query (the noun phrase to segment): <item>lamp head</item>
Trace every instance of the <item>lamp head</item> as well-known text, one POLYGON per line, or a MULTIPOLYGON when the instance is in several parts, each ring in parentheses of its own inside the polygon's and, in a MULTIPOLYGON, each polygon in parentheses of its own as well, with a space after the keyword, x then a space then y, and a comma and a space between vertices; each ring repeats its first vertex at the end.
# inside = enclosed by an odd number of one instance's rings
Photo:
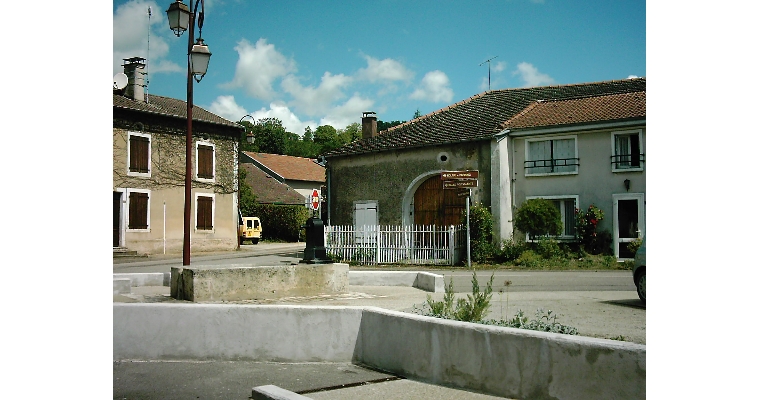
POLYGON ((169 20, 170 29, 174 32, 177 37, 181 36, 189 27, 190 15, 189 7, 180 0, 178 0, 170 5, 166 12, 169 20))

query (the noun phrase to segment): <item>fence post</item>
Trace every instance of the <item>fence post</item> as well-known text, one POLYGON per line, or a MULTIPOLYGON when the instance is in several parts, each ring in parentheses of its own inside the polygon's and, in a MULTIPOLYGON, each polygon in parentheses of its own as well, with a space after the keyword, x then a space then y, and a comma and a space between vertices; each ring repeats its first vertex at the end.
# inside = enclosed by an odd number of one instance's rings
POLYGON ((454 265, 454 234, 454 226, 450 224, 449 231, 449 265, 454 265))

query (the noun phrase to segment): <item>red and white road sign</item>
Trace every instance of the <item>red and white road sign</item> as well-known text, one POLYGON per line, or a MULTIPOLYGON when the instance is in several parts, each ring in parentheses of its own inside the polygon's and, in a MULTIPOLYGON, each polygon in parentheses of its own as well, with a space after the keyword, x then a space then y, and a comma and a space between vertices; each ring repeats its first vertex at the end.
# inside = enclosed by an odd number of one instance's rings
POLYGON ((319 193, 317 189, 312 190, 311 199, 311 207, 314 211, 319 209, 319 193))

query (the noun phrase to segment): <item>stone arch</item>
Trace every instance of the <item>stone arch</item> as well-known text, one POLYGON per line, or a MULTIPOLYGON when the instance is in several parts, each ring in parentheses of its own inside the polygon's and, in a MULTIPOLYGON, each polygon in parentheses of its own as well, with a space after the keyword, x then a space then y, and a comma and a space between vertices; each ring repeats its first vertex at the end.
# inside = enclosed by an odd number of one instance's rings
POLYGON ((444 190, 440 178, 440 173, 444 170, 428 171, 420 175, 411 182, 404 196, 402 212, 403 216, 402 221, 404 225, 419 224, 435 224, 441 226, 455 225, 459 223, 461 213, 466 207, 466 197, 456 197, 456 190, 444 190))

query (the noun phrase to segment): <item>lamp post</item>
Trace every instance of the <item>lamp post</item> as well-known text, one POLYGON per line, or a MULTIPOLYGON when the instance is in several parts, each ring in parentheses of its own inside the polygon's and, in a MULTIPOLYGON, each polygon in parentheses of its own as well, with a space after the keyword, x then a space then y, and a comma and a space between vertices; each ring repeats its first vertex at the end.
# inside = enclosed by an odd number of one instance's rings
POLYGON ((193 86, 192 77, 199 83, 206 73, 211 54, 202 38, 202 29, 204 17, 204 0, 196 0, 192 14, 189 7, 180 0, 171 4, 166 12, 169 20, 170 28, 178 38, 189 28, 187 63, 188 67, 187 80, 187 121, 186 144, 186 159, 184 209, 183 263, 184 267, 190 264, 190 243, 192 168, 192 119, 193 97, 193 86), (196 20, 199 32, 198 40, 193 44, 196 20), (199 3, 202 9, 198 12, 199 3))

